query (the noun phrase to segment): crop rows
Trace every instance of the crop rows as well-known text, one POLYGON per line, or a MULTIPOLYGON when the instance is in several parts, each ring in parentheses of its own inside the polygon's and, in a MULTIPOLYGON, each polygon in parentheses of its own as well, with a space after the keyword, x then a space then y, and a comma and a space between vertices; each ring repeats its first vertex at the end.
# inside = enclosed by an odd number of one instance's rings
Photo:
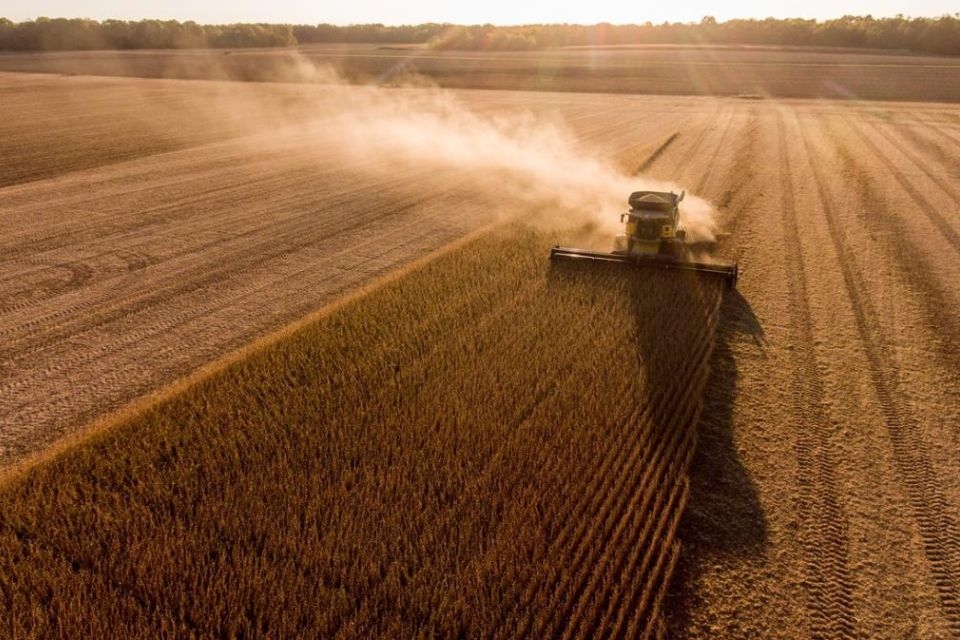
MULTIPOLYGON (((930 461, 929 445, 923 440, 918 422, 898 401, 900 384, 897 369, 889 360, 873 302, 863 293, 866 289, 859 274, 849 263, 843 262, 840 266, 849 295, 854 304, 856 324, 870 367, 870 375, 889 435, 900 479, 909 498, 944 613, 952 633, 960 635, 960 600, 957 595, 960 584, 960 550, 958 543, 960 529, 949 513, 949 502, 938 481, 936 471, 930 461)), ((818 193, 837 253, 844 254, 845 235, 837 226, 825 180, 815 162, 810 163, 818 193)), ((801 130, 802 139, 807 155, 811 157, 807 135, 801 130)), ((917 192, 912 192, 922 203, 926 203, 917 192)), ((934 208, 927 206, 923 211, 930 213, 934 208)), ((944 221, 941 228, 952 230, 944 221)))
MULTIPOLYGON (((0 89, 12 99, 0 102, 0 152, 19 159, 0 175, 0 469, 38 451, 87 422, 165 386, 233 350, 456 239, 499 215, 528 205, 476 183, 476 176, 460 168, 383 154, 354 163, 328 147, 314 125, 342 107, 329 90, 301 86, 2 75, 0 89)), ((685 108, 666 99, 636 110, 628 98, 612 99, 491 92, 461 96, 465 109, 486 118, 528 109, 549 120, 561 112, 586 146, 633 169, 651 142, 676 130, 685 108), (621 122, 627 135, 610 128, 610 121, 621 122)), ((398 99, 429 100, 412 92, 393 92, 398 99)))
POLYGON ((9 53, 0 58, 0 72, 17 72, 58 74, 278 82, 314 82, 325 77, 324 68, 332 67, 352 82, 387 85, 408 83, 425 77, 444 88, 649 94, 774 96, 784 98, 829 98, 873 100, 956 101, 958 67, 951 58, 862 53, 739 48, 725 49, 691 47, 665 51, 662 47, 592 48, 529 52, 496 51, 444 52, 415 49, 387 51, 367 45, 251 51, 226 56, 221 52, 193 52, 185 65, 183 52, 171 51, 132 54, 128 51, 9 53))
POLYGON ((660 607, 678 556, 676 529, 688 492, 686 474, 692 455, 721 291, 719 283, 670 274, 548 267, 544 236, 512 226, 487 234, 265 346, 174 397, 60 455, 4 486, 0 511, 0 632, 4 637, 173 636, 375 637, 416 635, 522 637, 647 637, 661 634, 660 607))
MULTIPOLYGON (((847 531, 848 523, 841 499, 836 470, 837 462, 830 446, 830 424, 824 410, 824 392, 822 380, 813 350, 803 349, 797 354, 798 364, 794 386, 798 413, 807 413, 806 421, 797 429, 798 437, 795 449, 799 472, 798 485, 803 524, 800 537, 807 559, 804 569, 804 583, 809 595, 810 622, 813 633, 819 637, 847 638, 856 636, 851 601, 852 579, 848 565, 847 531)), ((789 292, 792 311, 792 323, 803 345, 813 345, 813 330, 808 303, 808 283, 802 269, 803 259, 792 178, 794 174, 786 144, 787 134, 782 115, 777 124, 780 140, 779 157, 782 189, 781 204, 785 230, 785 256, 789 262, 789 292)))

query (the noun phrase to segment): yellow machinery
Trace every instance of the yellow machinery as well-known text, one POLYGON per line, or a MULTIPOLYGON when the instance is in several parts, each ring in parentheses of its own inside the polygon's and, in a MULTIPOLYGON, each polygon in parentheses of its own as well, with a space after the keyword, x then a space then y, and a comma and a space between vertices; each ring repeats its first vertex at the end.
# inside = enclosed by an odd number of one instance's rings
POLYGON ((700 262, 691 260, 686 242, 686 234, 679 220, 679 204, 683 199, 684 193, 645 191, 631 193, 628 202, 631 210, 621 215, 621 222, 625 222, 625 231, 615 237, 613 252, 608 253, 555 246, 551 251, 550 259, 571 259, 621 263, 636 266, 701 272, 724 277, 729 287, 734 289, 739 274, 737 263, 700 262))

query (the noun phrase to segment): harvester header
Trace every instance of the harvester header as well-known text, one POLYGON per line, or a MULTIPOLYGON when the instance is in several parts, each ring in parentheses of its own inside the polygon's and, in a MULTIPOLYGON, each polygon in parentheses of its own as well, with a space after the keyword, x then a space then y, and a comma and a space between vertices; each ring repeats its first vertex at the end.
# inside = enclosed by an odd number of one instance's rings
POLYGON ((686 232, 680 221, 679 206, 686 192, 635 191, 628 198, 629 211, 621 214, 621 222, 625 224, 624 232, 615 236, 613 252, 608 253, 556 246, 551 250, 550 259, 584 260, 619 263, 632 266, 698 272, 723 277, 730 288, 735 288, 739 273, 737 263, 721 263, 692 261, 686 239, 686 232))

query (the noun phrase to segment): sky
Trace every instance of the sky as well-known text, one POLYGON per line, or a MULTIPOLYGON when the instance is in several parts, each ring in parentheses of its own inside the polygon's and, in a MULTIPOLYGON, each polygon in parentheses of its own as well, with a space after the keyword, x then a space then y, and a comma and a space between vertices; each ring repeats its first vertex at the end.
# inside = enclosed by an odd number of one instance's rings
POLYGON ((188 20, 204 23, 260 22, 311 24, 321 23, 344 24, 358 23, 411 24, 430 22, 465 24, 489 23, 505 25, 531 23, 596 23, 691 22, 710 14, 720 21, 732 18, 795 17, 825 19, 847 14, 880 17, 902 14, 908 16, 937 16, 957 13, 960 9, 956 0, 845 0, 841 2, 822 0, 792 0, 774 3, 738 0, 683 0, 646 2, 646 6, 621 0, 591 0, 563 3, 518 2, 514 0, 488 0, 484 2, 455 2, 439 0, 407 0, 400 2, 357 0, 345 2, 290 0, 105 0, 1 0, 0 16, 16 21, 30 20, 40 16, 63 17, 138 19, 150 18, 188 20))

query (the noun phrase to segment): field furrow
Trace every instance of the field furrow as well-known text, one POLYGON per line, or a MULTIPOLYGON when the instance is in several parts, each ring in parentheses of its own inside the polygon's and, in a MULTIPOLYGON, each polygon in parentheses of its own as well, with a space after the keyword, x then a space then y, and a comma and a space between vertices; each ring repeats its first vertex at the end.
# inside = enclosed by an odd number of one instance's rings
POLYGON ((719 158, 722 152, 726 151, 729 136, 732 128, 739 115, 738 110, 731 110, 729 115, 722 127, 722 131, 712 153, 709 157, 709 161, 699 179, 695 184, 694 192, 699 193, 708 193, 708 187, 712 186, 710 183, 719 163, 719 158))
MULTIPOLYGON (((97 479, 95 504, 113 504, 139 517, 115 519, 102 510, 79 507, 59 531, 42 525, 45 518, 86 494, 66 494, 30 507, 26 495, 40 486, 11 485, 24 512, 0 511, 0 537, 33 553, 27 566, 45 563, 42 551, 81 568, 76 588, 99 579, 115 587, 116 597, 134 599, 125 619, 133 629, 155 615, 163 626, 203 635, 244 633, 255 628, 293 635, 309 630, 346 638, 417 633, 494 635, 509 618, 497 618, 504 601, 505 573, 484 562, 492 548, 512 549, 513 571, 535 585, 583 551, 602 551, 586 591, 574 591, 571 609, 591 594, 606 605, 586 619, 577 637, 609 633, 631 620, 638 633, 659 625, 658 608, 669 580, 676 550, 675 530, 686 491, 685 470, 690 460, 719 297, 718 282, 701 291, 694 278, 679 303, 691 321, 681 330, 661 308, 648 302, 670 292, 668 276, 639 281, 630 271, 547 273, 540 251, 548 244, 529 231, 497 231, 378 291, 263 350, 251 361, 233 367, 197 387, 196 408, 178 404, 185 413, 125 428, 144 454, 161 456, 151 465, 130 467, 122 457, 80 456, 66 466, 110 459, 123 468, 84 471, 97 479), (237 430, 209 401, 229 395, 211 388, 229 379, 243 386, 244 415, 265 427, 237 430), (260 593, 293 579, 292 603, 306 590, 319 595, 323 604, 290 615, 288 600, 236 600, 235 584, 260 593), (163 497, 163 478, 124 480, 134 468, 166 474, 177 468, 188 473, 177 496, 163 497), (77 528, 101 530, 107 548, 135 545, 139 553, 101 555, 92 542, 72 535, 77 528), (646 333, 651 326, 695 336, 673 354, 646 333), (599 410, 582 399, 598 397, 610 383, 623 390, 622 402, 599 410), (586 487, 609 485, 602 508, 578 511, 586 487), (595 536, 586 550, 580 537, 557 536, 573 517, 595 536), (567 344, 564 338, 575 325, 599 328, 598 339, 567 344), (411 498, 418 507, 381 518, 385 505, 411 498), (518 370, 512 364, 530 352, 542 352, 537 367, 518 370), (266 379, 254 383, 246 372, 284 362, 266 379), (440 283, 451 286, 439 305, 423 294, 440 283), (140 540, 129 526, 150 521, 152 536, 140 540), (632 469, 602 465, 619 450, 632 469), (274 403, 293 388, 313 389, 279 405, 274 403), (184 584, 201 598, 184 600, 177 590, 184 584), (607 329, 636 323, 636 335, 607 329), (200 564, 185 558, 203 556, 211 543, 215 551, 200 564), (149 567, 129 562, 132 557, 154 558, 149 567), (504 395, 481 401, 496 384, 504 395), (228 614, 237 605, 248 612, 242 619, 228 614), (610 585, 604 566, 622 578, 610 585), (460 392, 436 404, 452 386, 460 392), (495 262, 487 261, 493 247, 501 249, 495 262), (258 468, 255 478, 241 473, 243 468, 258 468), (206 428, 182 428, 183 419, 206 428), (174 427, 178 436, 152 431, 174 427), (159 548, 172 555, 159 561, 159 548)), ((44 574, 5 576, 0 588, 17 591, 43 583, 44 574)), ((77 595, 50 607, 68 629, 76 628, 66 607, 77 595)), ((578 629, 557 618, 552 634, 578 629)), ((17 617, 16 625, 41 624, 17 617)), ((98 619, 84 604, 87 620, 98 619)))
MULTIPOLYGON (((715 130, 717 126, 713 117, 711 117, 701 124, 699 129, 693 139, 686 147, 682 155, 679 157, 672 173, 675 175, 682 171, 689 165, 696 162, 699 162, 699 158, 703 156, 702 150, 707 140, 715 130)), ((726 121, 721 126, 725 128, 733 122, 735 110, 731 106, 720 107, 720 113, 726 115, 726 121)))
MULTIPOLYGON (((551 544, 538 552, 538 558, 545 561, 562 553, 583 553, 587 546, 584 541, 590 527, 602 514, 605 507, 615 495, 612 491, 617 480, 649 474, 649 469, 636 467, 636 463, 643 459, 637 456, 637 451, 647 451, 647 460, 656 443, 651 442, 653 431, 644 427, 636 437, 632 437, 629 431, 623 430, 617 439, 611 439, 608 447, 595 453, 588 461, 596 470, 585 489, 586 499, 573 496, 551 515, 551 520, 556 523, 557 530, 551 544)), ((508 600, 510 607, 503 610, 502 633, 509 633, 511 637, 523 637, 534 623, 535 612, 541 608, 533 606, 534 599, 542 598, 549 589, 562 589, 566 578, 559 574, 566 564, 556 563, 545 575, 529 574, 525 583, 518 585, 515 597, 508 600), (522 618, 521 623, 514 620, 517 615, 522 618)), ((628 401, 622 409, 630 411, 630 425, 650 425, 650 403, 632 407, 628 401)), ((624 388, 620 397, 631 399, 631 388, 624 388)), ((555 487, 558 491, 564 485, 562 480, 555 487)), ((573 481, 574 477, 565 477, 566 482, 573 481)), ((542 611, 550 611, 544 606, 542 611)), ((497 637, 507 637, 499 633, 497 637)))
MULTIPOLYGON (((839 264, 854 311, 857 329, 870 366, 869 375, 885 420, 902 484, 909 497, 933 578, 948 625, 953 633, 960 633, 960 602, 956 597, 960 589, 960 529, 949 513, 946 499, 930 460, 929 446, 921 436, 919 425, 902 404, 896 367, 886 359, 890 344, 877 321, 878 316, 872 303, 866 296, 867 289, 854 265, 843 258, 839 264)), ((844 232, 839 228, 822 172, 813 158, 808 137, 801 127, 801 138, 815 182, 820 204, 830 230, 837 256, 852 256, 846 248, 844 232)))
POLYGON ((816 637, 847 638, 857 636, 852 600, 853 580, 849 566, 848 545, 849 528, 841 497, 842 491, 837 481, 838 463, 831 436, 833 428, 824 410, 825 396, 821 376, 814 351, 814 333, 810 315, 804 257, 799 240, 798 205, 794 196, 793 181, 794 177, 783 114, 779 114, 777 126, 779 139, 780 203, 783 220, 792 329, 795 334, 796 366, 792 392, 796 416, 804 416, 803 420, 795 425, 798 434, 795 446, 798 472, 798 507, 803 522, 800 534, 806 557, 804 586, 808 591, 808 610, 811 634, 816 637))
MULTIPOLYGON (((142 140, 159 135, 160 152, 146 146, 142 157, 132 158, 121 148, 116 156, 67 158, 52 174, 8 181, 0 211, 0 326, 3 375, 0 379, 0 464, 7 464, 102 414, 154 390, 259 335, 407 263, 503 214, 514 215, 528 205, 508 195, 491 193, 491 178, 470 169, 427 165, 409 159, 398 165, 384 154, 360 161, 339 159, 315 134, 337 102, 326 92, 283 85, 265 90, 215 83, 150 83, 104 79, 51 79, 33 84, 42 95, 71 94, 64 105, 35 104, 36 119, 53 127, 29 142, 31 158, 53 153, 55 139, 79 152, 87 141, 85 129, 98 113, 112 114, 142 140), (138 119, 130 104, 142 105, 147 95, 155 104, 138 119), (168 131, 168 121, 179 123, 176 133, 168 131), (173 117, 164 109, 183 109, 173 117)), ((471 105, 479 115, 542 113, 549 126, 573 133, 583 146, 632 169, 653 140, 675 127, 685 113, 684 104, 668 99, 652 107, 626 96, 594 110, 589 95, 565 101, 548 96, 533 102, 507 94, 478 92, 471 105)), ((6 124, 18 136, 25 136, 30 120, 15 110, 39 96, 26 96, 3 107, 21 115, 6 124)), ((423 99, 415 92, 398 92, 398 101, 423 99)), ((24 86, 26 79, 3 76, 12 87, 24 86)))
MULTIPOLYGON (((862 217, 865 227, 884 244, 889 261, 895 264, 897 278, 904 280, 906 288, 917 294, 917 302, 927 320, 927 324, 937 336, 937 357, 943 364, 945 369, 960 368, 960 320, 944 302, 952 299, 956 292, 941 285, 938 276, 943 271, 943 264, 937 257, 926 252, 923 244, 914 242, 902 231, 910 226, 909 216, 904 216, 899 208, 892 207, 876 187, 874 178, 856 157, 849 141, 838 138, 837 150, 845 172, 853 178, 858 186, 858 195, 868 213, 862 217)), ((838 136, 836 132, 831 131, 831 136, 838 136)))
POLYGON ((0 186, 0 637, 424 637, 555 638, 960 637, 960 114, 953 100, 959 68, 947 58, 697 47, 454 53, 345 46, 297 52, 237 51, 212 60, 199 53, 140 52, 2 56, 0 66, 190 76, 193 81, 0 73, 0 186), (549 263, 551 244, 609 249, 630 190, 687 190, 684 214, 718 236, 691 248, 698 257, 739 262, 737 290, 691 274, 549 263), (330 63, 363 76, 402 64, 465 90, 349 86, 322 65, 330 63), (228 70, 265 83, 224 83, 228 70), (507 91, 504 86, 568 91, 507 91))
MULTIPOLYGON (((429 523, 418 534, 414 544, 423 563, 443 554, 442 546, 450 539, 451 530, 459 527, 461 522, 470 517, 470 507, 475 506, 476 494, 483 486, 491 483, 495 473, 497 483, 509 484, 509 477, 504 477, 504 457, 515 445, 515 441, 523 441, 531 417, 545 403, 552 402, 565 387, 582 376, 583 372, 575 372, 575 365, 580 365, 587 348, 587 344, 579 344, 552 364, 557 375, 547 383, 539 385, 526 403, 514 409, 516 416, 502 426, 504 435, 497 441, 497 448, 460 493, 429 523)), ((519 293, 498 306, 489 308, 484 315, 472 323, 477 333, 504 336, 497 348, 506 352, 504 358, 511 361, 521 356, 527 345, 537 338, 556 341, 561 339, 562 327, 558 324, 547 328, 551 333, 544 334, 544 328, 536 325, 523 327, 528 332, 507 330, 522 326, 518 321, 530 307, 538 302, 538 283, 529 283, 519 293)), ((353 618, 345 621, 338 633, 343 637, 360 637, 383 633, 391 622, 382 615, 384 610, 404 611, 395 600, 397 593, 390 577, 393 572, 392 567, 385 567, 383 580, 369 589, 353 618)), ((443 360, 446 352, 464 349, 477 338, 473 335, 463 335, 460 344, 437 344, 434 353, 423 353, 419 362, 404 368, 404 376, 428 378, 427 366, 443 360)), ((473 372, 463 371, 460 376, 452 372, 443 382, 457 388, 470 383, 482 388, 485 380, 473 372)), ((404 580, 414 590, 427 566, 403 566, 404 580)), ((428 403, 434 390, 428 388, 407 400, 412 403, 428 403)), ((599 319, 595 313, 581 320, 594 323, 599 319)), ((431 584, 437 577, 432 575, 427 584, 431 584)), ((601 351, 600 355, 609 356, 609 352, 601 351)))
MULTIPOLYGON (((926 194, 916 187, 904 173, 878 145, 872 137, 864 133, 859 125, 850 120, 845 120, 854 131, 859 133, 862 146, 874 154, 887 168, 889 173, 906 193, 910 195, 916 207, 930 222, 934 229, 946 239, 955 252, 960 253, 960 219, 951 213, 945 214, 926 194)), ((903 154, 902 148, 895 147, 899 153, 903 154)))
MULTIPOLYGON (((917 171, 952 201, 954 211, 960 210, 960 196, 955 184, 951 184, 951 178, 939 171, 932 165, 930 155, 934 161, 942 154, 934 152, 928 147, 927 152, 922 157, 916 147, 918 139, 907 135, 901 135, 900 139, 888 131, 889 126, 881 123, 871 122, 871 131, 876 132, 872 137, 881 139, 897 150, 897 155, 907 158, 913 166, 913 170, 904 172, 905 175, 917 175, 917 171)), ((908 127, 899 126, 895 129, 898 133, 905 134, 910 131, 908 127)))
MULTIPOLYGON (((525 600, 547 598, 538 603, 521 605, 527 611, 526 624, 534 624, 533 611, 554 612, 538 623, 549 626, 532 629, 523 624, 514 633, 515 637, 523 637, 534 631, 538 634, 548 634, 552 624, 556 634, 558 625, 567 625, 566 618, 557 608, 571 607, 578 599, 582 602, 582 593, 588 580, 606 579, 607 572, 597 572, 595 559, 605 552, 600 540, 609 540, 610 533, 627 514, 644 514, 649 510, 645 507, 625 507, 624 500, 651 500, 651 491, 664 484, 672 485, 677 479, 671 479, 662 466, 675 457, 669 448, 665 454, 663 448, 691 429, 668 408, 688 406, 688 394, 697 392, 684 377, 671 382, 672 391, 664 398, 653 398, 649 406, 653 414, 638 422, 660 435, 651 443, 640 442, 632 447, 627 443, 615 445, 604 458, 615 461, 609 470, 602 467, 596 477, 602 484, 586 493, 592 498, 581 503, 592 507, 584 511, 562 515, 558 520, 565 524, 555 547, 547 551, 547 558, 561 554, 565 548, 572 554, 561 566, 581 568, 571 575, 567 573, 540 585, 528 584, 525 600), (594 522, 606 522, 605 528, 590 527, 594 522), (620 457, 614 457, 615 450, 621 452, 620 457), (633 489, 627 483, 636 482, 633 489)), ((704 355, 699 366, 696 357, 686 360, 693 371, 701 367, 704 355)))
POLYGON ((897 129, 921 153, 921 157, 925 157, 940 165, 948 178, 956 179, 960 177, 960 159, 957 155, 957 149, 960 144, 960 138, 951 137, 942 127, 938 127, 918 115, 904 126, 897 129))

